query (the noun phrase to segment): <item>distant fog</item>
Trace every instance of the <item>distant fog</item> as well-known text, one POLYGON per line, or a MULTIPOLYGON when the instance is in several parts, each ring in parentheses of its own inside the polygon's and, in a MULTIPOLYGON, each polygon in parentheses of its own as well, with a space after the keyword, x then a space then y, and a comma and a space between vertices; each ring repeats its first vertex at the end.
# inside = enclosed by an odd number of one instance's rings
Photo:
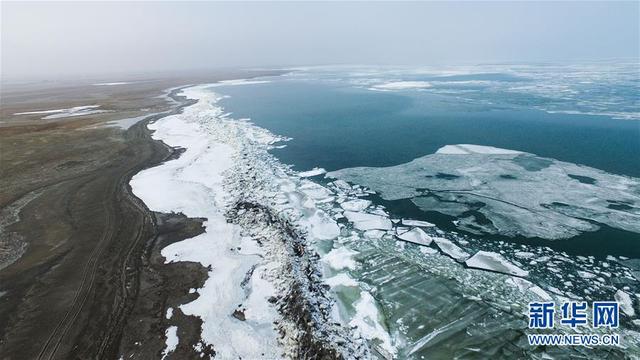
POLYGON ((490 2, 353 3, 269 2, 248 3, 236 2, 195 2, 43 3, 2 1, 1 71, 3 79, 36 78, 181 70, 193 70, 223 67, 263 67, 324 64, 446 64, 504 62, 559 62, 617 58, 640 59, 640 2, 490 2))

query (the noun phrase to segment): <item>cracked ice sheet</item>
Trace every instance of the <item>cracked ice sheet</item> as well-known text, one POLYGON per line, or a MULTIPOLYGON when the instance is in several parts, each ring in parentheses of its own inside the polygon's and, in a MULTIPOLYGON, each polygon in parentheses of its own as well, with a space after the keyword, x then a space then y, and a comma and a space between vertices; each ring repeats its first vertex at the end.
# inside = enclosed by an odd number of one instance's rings
POLYGON ((518 151, 475 145, 446 145, 436 153, 418 158, 408 163, 384 168, 361 167, 344 169, 328 173, 327 176, 343 180, 369 188, 379 193, 386 200, 411 199, 422 211, 437 211, 458 217, 468 211, 477 211, 490 220, 490 224, 479 223, 473 216, 464 217, 458 224, 459 228, 478 233, 497 233, 509 236, 519 235, 549 239, 569 238, 586 231, 596 231, 599 227, 595 222, 628 231, 640 233, 640 179, 610 174, 600 170, 518 151))
MULTIPOLYGON (((278 357, 280 352, 277 342, 277 335, 271 322, 278 317, 276 310, 270 306, 255 308, 257 304, 264 304, 273 290, 254 276, 250 293, 246 295, 240 284, 249 270, 261 261, 259 254, 245 254, 232 250, 242 243, 239 226, 227 223, 224 216, 225 206, 225 193, 223 189, 224 172, 233 165, 232 157, 235 150, 231 145, 214 141, 206 129, 198 122, 220 114, 220 110, 212 106, 211 102, 215 102, 215 94, 203 92, 201 86, 183 90, 186 97, 198 99, 198 103, 184 109, 183 113, 163 118, 148 126, 154 131, 153 137, 171 146, 180 146, 186 149, 179 158, 141 172, 133 177, 130 184, 135 195, 142 199, 151 210, 163 212, 180 212, 190 217, 205 217, 205 233, 167 246, 161 252, 168 262, 183 261, 195 261, 210 269, 206 283, 198 290, 199 298, 180 307, 183 313, 200 317, 202 321, 202 339, 213 346, 221 357, 260 358, 263 353, 268 357, 278 357), (230 316, 240 303, 246 305, 246 321, 240 321, 230 316)), ((259 267, 254 274, 261 274, 259 267)))

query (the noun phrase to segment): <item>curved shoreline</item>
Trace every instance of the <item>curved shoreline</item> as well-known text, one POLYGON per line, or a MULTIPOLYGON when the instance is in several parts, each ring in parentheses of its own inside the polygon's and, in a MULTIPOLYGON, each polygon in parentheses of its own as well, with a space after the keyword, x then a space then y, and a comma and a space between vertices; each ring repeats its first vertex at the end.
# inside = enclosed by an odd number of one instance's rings
MULTIPOLYGON (((350 358, 368 353, 366 343, 348 334, 348 330, 332 320, 331 305, 333 301, 328 294, 316 264, 318 257, 306 244, 305 236, 269 206, 260 191, 243 191, 244 186, 261 187, 260 180, 266 174, 250 168, 263 166, 260 159, 252 163, 252 153, 259 157, 273 143, 281 139, 257 128, 243 127, 245 123, 225 120, 220 108, 209 108, 209 99, 196 96, 200 102, 180 116, 166 118, 149 126, 155 131, 154 138, 185 150, 178 158, 137 174, 131 181, 133 192, 145 201, 152 210, 178 213, 205 218, 205 233, 165 247, 160 251, 170 265, 198 261, 209 273, 206 282, 194 290, 199 295, 191 302, 167 310, 169 324, 177 312, 202 319, 202 335, 195 347, 210 346, 222 357, 239 356, 245 358, 286 356, 294 358, 320 356, 335 358, 350 358), (166 196, 168 190, 174 192, 170 198, 166 196)), ((185 339, 167 341, 167 355, 176 341, 183 350, 185 339)), ((167 336, 173 336, 176 328, 168 328, 167 336)), ((185 340, 192 344, 195 339, 185 340)))

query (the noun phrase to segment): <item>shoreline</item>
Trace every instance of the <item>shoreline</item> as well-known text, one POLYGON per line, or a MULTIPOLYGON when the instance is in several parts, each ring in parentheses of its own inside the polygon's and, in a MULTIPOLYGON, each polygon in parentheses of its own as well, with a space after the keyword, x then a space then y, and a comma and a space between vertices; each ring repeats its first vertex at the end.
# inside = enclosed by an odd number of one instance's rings
MULTIPOLYGON (((193 292, 200 295, 189 303, 168 309, 170 323, 177 311, 202 319, 202 345, 208 345, 222 357, 239 356, 245 358, 286 356, 295 358, 309 356, 309 352, 333 358, 346 358, 369 353, 365 342, 347 334, 348 329, 336 323, 330 310, 333 301, 328 294, 317 266, 318 257, 306 242, 305 237, 290 221, 281 217, 258 192, 241 192, 236 187, 252 178, 263 177, 264 173, 245 172, 251 167, 246 154, 256 152, 261 156, 273 144, 283 139, 256 128, 225 126, 223 122, 236 123, 225 119, 219 108, 211 110, 208 97, 202 95, 192 109, 186 108, 183 119, 168 117, 150 125, 156 139, 172 147, 178 146, 184 150, 179 157, 136 175, 132 180, 132 190, 154 211, 182 213, 190 217, 204 218, 204 232, 195 237, 171 244, 161 250, 169 265, 196 261, 209 271, 207 282, 193 292), (217 124, 216 132, 232 136, 222 139, 208 132, 214 139, 207 139, 206 124, 197 120, 204 113, 202 120, 217 124), (176 200, 167 199, 163 196, 169 188, 173 189, 176 200), (250 145, 243 137, 245 133, 256 141, 250 145), (185 182, 163 173, 185 176, 185 182), (218 165, 205 161, 213 155, 218 165), (192 197, 196 193, 206 198, 196 200, 192 197), (238 346, 235 341, 242 342, 242 351, 238 346), (204 304, 216 304, 214 310, 209 306, 204 304)), ((184 351, 184 337, 178 340, 167 340, 167 350, 177 345, 184 351)), ((181 329, 173 326, 167 327, 167 339, 181 329)), ((185 342, 193 343, 191 338, 185 342)))

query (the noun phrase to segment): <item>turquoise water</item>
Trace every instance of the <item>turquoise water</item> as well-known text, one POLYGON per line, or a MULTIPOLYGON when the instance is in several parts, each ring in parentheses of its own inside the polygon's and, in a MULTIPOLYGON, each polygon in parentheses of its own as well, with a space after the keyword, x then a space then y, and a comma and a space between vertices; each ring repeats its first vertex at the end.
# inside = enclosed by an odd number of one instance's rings
MULTIPOLYGON (((490 74, 446 76, 448 82, 455 80, 448 88, 466 88, 464 93, 444 94, 434 88, 391 92, 374 91, 341 79, 330 81, 289 78, 275 78, 269 83, 221 88, 222 93, 230 96, 222 101, 225 110, 232 112, 235 118, 250 118, 254 123, 275 133, 293 138, 285 148, 272 151, 285 164, 292 164, 296 170, 306 170, 319 165, 329 171, 359 166, 393 166, 429 154, 448 144, 476 144, 523 151, 567 162, 585 165, 616 174, 640 178, 640 120, 620 120, 607 115, 551 113, 537 108, 554 100, 535 94, 512 93, 486 90, 489 85, 468 81, 491 81, 502 85, 516 82, 530 84, 532 80, 507 74, 490 74)), ((640 234, 602 226, 600 231, 584 233, 568 240, 551 240, 493 235, 479 236, 486 239, 547 246, 575 255, 593 255, 601 259, 608 255, 620 255, 640 258, 640 234)), ((443 230, 458 230, 453 224, 454 217, 434 212, 423 212, 408 201, 387 201, 373 197, 376 202, 384 205, 396 216, 419 218, 435 223, 443 230)), ((437 77, 409 76, 402 80, 432 80, 437 77)), ((637 101, 629 92, 627 102, 637 101)))
POLYGON ((251 118, 253 122, 276 133, 294 138, 285 148, 272 151, 282 160, 303 170, 319 165, 329 170, 358 166, 386 166, 399 164, 434 152, 443 145, 464 143, 483 145, 519 150, 578 164, 583 164, 613 173, 640 177, 640 122, 611 119, 607 116, 550 114, 540 110, 523 109, 507 109, 495 106, 471 104, 443 95, 427 93, 411 94, 383 93, 337 85, 309 82, 277 81, 272 83, 224 88, 223 93, 231 96, 222 101, 223 106, 237 117, 251 118))

